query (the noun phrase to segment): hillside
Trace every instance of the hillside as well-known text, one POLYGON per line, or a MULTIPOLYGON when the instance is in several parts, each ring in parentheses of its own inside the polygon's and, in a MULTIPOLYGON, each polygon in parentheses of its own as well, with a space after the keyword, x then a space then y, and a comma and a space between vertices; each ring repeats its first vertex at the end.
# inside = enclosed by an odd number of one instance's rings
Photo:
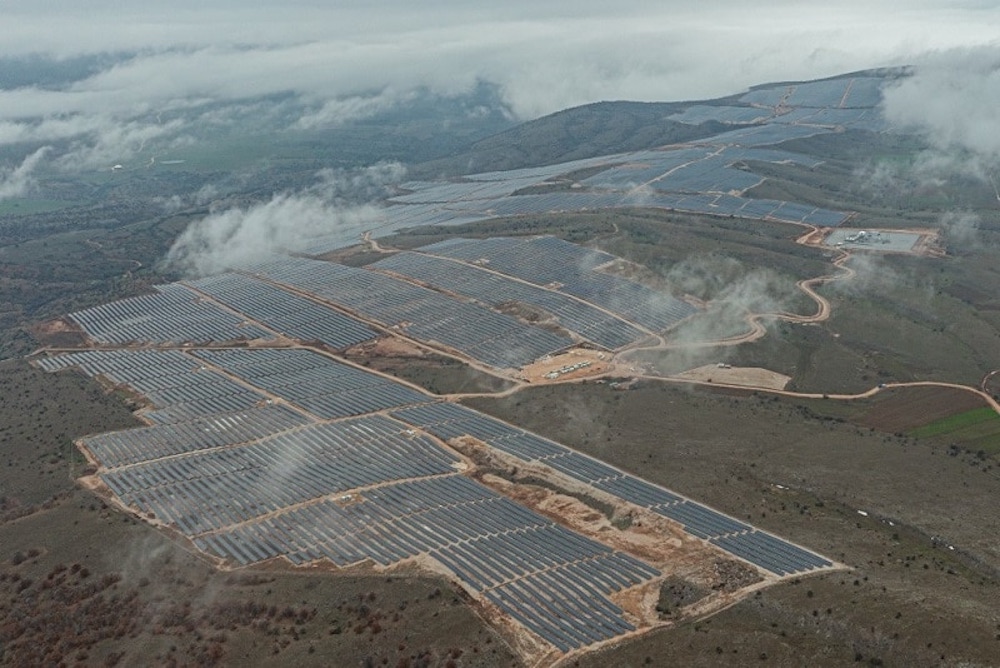
POLYGON ((933 141, 894 127, 882 113, 884 85, 896 72, 871 71, 814 81, 772 83, 721 99, 679 103, 600 102, 513 126, 495 87, 450 100, 424 94, 364 121, 300 133, 223 134, 121 170, 41 177, 39 197, 9 200, 0 224, 0 293, 4 387, 0 404, 5 472, 0 481, 0 663, 53 664, 502 666, 601 665, 991 665, 1000 626, 1000 521, 990 508, 1000 489, 1000 266, 1000 219, 989 183, 963 172, 922 179, 933 141))

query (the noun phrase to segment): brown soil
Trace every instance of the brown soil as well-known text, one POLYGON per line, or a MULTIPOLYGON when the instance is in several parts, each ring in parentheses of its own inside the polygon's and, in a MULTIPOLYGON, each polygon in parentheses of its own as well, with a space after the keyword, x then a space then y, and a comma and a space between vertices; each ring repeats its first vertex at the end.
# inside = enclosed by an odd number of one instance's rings
POLYGON ((705 382, 715 382, 732 385, 779 390, 783 390, 790 381, 792 377, 762 368, 735 367, 727 366, 721 367, 716 364, 710 364, 673 375, 672 378, 705 382))
POLYGON ((935 387, 913 387, 889 391, 881 394, 879 398, 859 421, 862 425, 874 428, 880 431, 892 433, 905 432, 915 428, 958 413, 983 407, 983 400, 975 394, 955 389, 935 387))
POLYGON ((609 370, 611 366, 611 354, 606 352, 582 348, 577 348, 561 354, 542 359, 530 365, 523 367, 518 375, 522 379, 534 384, 548 383, 574 379, 585 378, 602 374, 609 370), (585 363, 590 366, 559 374, 556 379, 545 378, 546 374, 556 372, 560 369, 580 363, 585 363))
POLYGON ((64 318, 60 318, 41 323, 31 328, 32 335, 45 347, 63 348, 82 347, 87 341, 86 335, 80 328, 70 321, 64 318))
POLYGON ((427 357, 427 350, 409 341, 393 336, 384 336, 351 348, 345 352, 345 356, 352 358, 369 357, 427 357))
POLYGON ((435 394, 498 392, 509 388, 513 385, 509 380, 486 372, 462 361, 427 350, 407 340, 392 336, 388 336, 351 348, 341 356, 368 368, 388 374, 418 385, 435 394))

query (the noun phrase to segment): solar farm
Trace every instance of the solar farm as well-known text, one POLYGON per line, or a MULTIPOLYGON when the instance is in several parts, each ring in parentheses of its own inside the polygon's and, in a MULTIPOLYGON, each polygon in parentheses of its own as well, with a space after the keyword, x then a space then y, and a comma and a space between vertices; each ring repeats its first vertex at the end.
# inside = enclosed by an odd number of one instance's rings
POLYGON ((610 352, 667 332, 697 309, 688 303, 606 271, 618 258, 544 235, 531 238, 452 239, 392 255, 361 269, 315 259, 287 257, 239 271, 154 288, 156 292, 68 315, 88 338, 91 348, 39 356, 35 363, 50 373, 73 368, 135 398, 144 427, 84 437, 77 442, 96 470, 88 485, 131 512, 189 543, 222 567, 241 568, 264 563, 384 572, 406 567, 443 575, 462 586, 485 616, 513 629, 522 651, 543 657, 583 651, 663 625, 650 603, 664 578, 689 563, 736 562, 763 582, 840 567, 831 560, 551 440, 339 358, 339 351, 382 337, 404 336, 433 349, 451 352, 504 373, 584 343, 610 352), (510 492, 523 484, 495 476, 520 470, 549 481, 553 488, 586 496, 662 527, 664 550, 637 549, 627 530, 599 532, 510 492), (494 309, 515 301, 551 314, 559 330, 533 325, 494 309))
MULTIPOLYGON (((401 184, 399 194, 389 200, 370 232, 375 238, 388 236, 403 228, 427 225, 460 225, 502 216, 519 216, 609 208, 646 207, 748 220, 771 220, 823 227, 837 227, 851 219, 851 212, 830 210, 789 201, 753 197, 752 189, 764 180, 754 170, 754 164, 797 164, 811 169, 821 163, 816 158, 780 148, 785 142, 853 130, 881 133, 890 129, 880 112, 882 78, 859 76, 796 84, 774 85, 758 88, 725 105, 698 104, 671 116, 671 120, 694 126, 709 122, 722 123, 730 128, 695 142, 583 159, 542 167, 472 174, 451 181, 413 181, 401 184), (532 195, 532 187, 562 185, 553 192, 532 195), (599 171, 577 182, 571 176, 580 170, 599 171)), ((313 239, 304 250, 316 256, 357 242, 358 230, 340 230, 313 239)))
POLYGON ((40 358, 37 363, 49 372, 73 367, 146 396, 151 406, 141 412, 150 426, 87 437, 79 443, 96 466, 101 486, 125 508, 188 539, 204 553, 237 567, 282 558, 295 565, 327 563, 343 568, 365 564, 380 571, 413 562, 457 580, 485 609, 508 615, 548 647, 567 653, 652 627, 651 620, 625 605, 619 594, 653 588, 671 568, 670 562, 654 563, 602 542, 508 497, 476 476, 476 464, 452 445, 466 440, 561 480, 588 487, 595 496, 671 520, 688 543, 751 563, 765 577, 776 578, 834 567, 833 562, 698 503, 519 428, 304 348, 218 348, 178 350, 93 350, 40 358))
MULTIPOLYGON (((514 381, 520 369, 582 348, 609 357, 645 342, 668 341, 672 329, 700 310, 690 302, 615 273, 621 259, 553 237, 452 239, 391 253, 361 268, 316 258, 358 242, 358 230, 343 229, 315 238, 299 257, 277 255, 252 267, 155 287, 152 293, 72 313, 65 320, 86 336, 87 349, 55 351, 34 360, 49 373, 75 369, 133 398, 145 427, 83 437, 78 443, 96 471, 87 484, 117 504, 190 545, 225 569, 264 564, 384 573, 410 568, 444 576, 463 587, 481 614, 513 633, 518 650, 539 658, 578 653, 667 624, 654 610, 656 593, 670 575, 709 564, 734 563, 754 576, 728 593, 716 593, 704 610, 722 609, 756 585, 841 567, 832 560, 559 443, 346 360, 344 351, 381 339, 397 338, 514 381), (593 500, 659 531, 659 547, 644 547, 628 527, 597 529, 538 500, 553 497, 593 500), (529 479, 547 483, 526 497, 529 479)), ((693 105, 672 119, 686 124, 723 123, 729 130, 696 142, 521 170, 475 174, 451 181, 404 183, 368 234, 377 239, 405 227, 463 224, 497 217, 640 206, 752 220, 780 221, 836 229, 852 214, 752 195, 763 180, 754 165, 794 164, 810 170, 821 162, 779 146, 786 141, 856 128, 881 132, 879 79, 859 77, 755 89, 727 105, 693 105)), ((902 247, 913 240, 897 235, 881 244, 902 247)), ((836 230, 826 244, 850 237, 846 230, 836 230)))
POLYGON ((446 576, 464 588, 483 615, 514 631, 534 654, 569 654, 648 630, 662 623, 646 602, 665 578, 689 561, 736 560, 765 581, 838 567, 831 560, 546 438, 338 358, 336 353, 380 337, 404 336, 495 368, 499 372, 518 368, 583 343, 613 351, 669 330, 697 309, 686 302, 606 271, 618 258, 544 235, 531 238, 452 239, 387 257, 363 269, 292 256, 235 272, 155 288, 157 292, 69 315, 95 348, 38 356, 36 363, 50 373, 73 368, 135 398, 145 427, 85 437, 78 444, 96 469, 90 485, 125 509, 187 541, 221 566, 234 569, 279 560, 287 565, 383 571, 409 566, 446 576), (496 469, 529 471, 560 489, 584 493, 625 513, 662 523, 669 554, 633 548, 626 530, 610 537, 524 500, 495 478, 496 469), (535 326, 493 309, 515 301, 549 313, 565 334, 535 326))

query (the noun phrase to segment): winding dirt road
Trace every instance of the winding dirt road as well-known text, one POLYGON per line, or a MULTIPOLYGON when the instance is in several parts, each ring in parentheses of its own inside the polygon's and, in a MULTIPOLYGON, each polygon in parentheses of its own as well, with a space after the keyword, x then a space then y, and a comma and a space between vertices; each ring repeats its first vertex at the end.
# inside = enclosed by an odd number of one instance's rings
MULTIPOLYGON (((667 342, 662 336, 656 336, 657 343, 630 348, 614 356, 619 368, 604 373, 555 381, 548 384, 566 384, 618 377, 622 375, 621 367, 626 364, 631 356, 640 351, 733 346, 758 340, 768 333, 763 321, 767 319, 775 319, 798 324, 818 323, 827 320, 831 314, 831 303, 816 291, 817 286, 833 281, 850 280, 857 273, 846 264, 852 256, 849 251, 838 249, 839 255, 832 262, 839 272, 798 281, 797 287, 817 304, 816 312, 810 316, 785 312, 765 313, 748 313, 746 319, 749 329, 745 333, 717 340, 676 343, 667 342)), ((988 391, 988 383, 993 376, 1000 374, 1000 368, 986 374, 978 387, 939 381, 919 381, 881 384, 858 394, 838 394, 797 392, 762 386, 740 385, 643 374, 634 376, 638 378, 681 384, 731 388, 803 399, 859 400, 871 397, 882 391, 910 387, 937 387, 960 390, 977 395, 1000 416, 1000 404, 988 391)), ((498 393, 447 394, 449 400, 478 397, 508 397, 530 386, 529 384, 519 384, 498 393)), ((795 240, 803 245, 816 245, 826 232, 810 224, 809 231, 795 240)))

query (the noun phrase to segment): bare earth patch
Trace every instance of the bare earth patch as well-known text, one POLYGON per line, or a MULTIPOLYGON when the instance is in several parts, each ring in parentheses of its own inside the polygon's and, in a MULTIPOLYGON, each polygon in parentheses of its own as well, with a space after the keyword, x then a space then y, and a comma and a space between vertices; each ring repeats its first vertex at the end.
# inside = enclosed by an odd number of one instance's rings
POLYGON ((565 353, 544 358, 523 368, 519 374, 521 378, 531 383, 542 383, 581 378, 602 374, 609 369, 611 354, 600 351, 578 348, 565 353))
POLYGON ((763 368, 722 366, 714 364, 695 368, 672 376, 672 378, 702 382, 709 382, 747 387, 762 388, 777 390, 783 390, 790 381, 792 377, 763 368))

